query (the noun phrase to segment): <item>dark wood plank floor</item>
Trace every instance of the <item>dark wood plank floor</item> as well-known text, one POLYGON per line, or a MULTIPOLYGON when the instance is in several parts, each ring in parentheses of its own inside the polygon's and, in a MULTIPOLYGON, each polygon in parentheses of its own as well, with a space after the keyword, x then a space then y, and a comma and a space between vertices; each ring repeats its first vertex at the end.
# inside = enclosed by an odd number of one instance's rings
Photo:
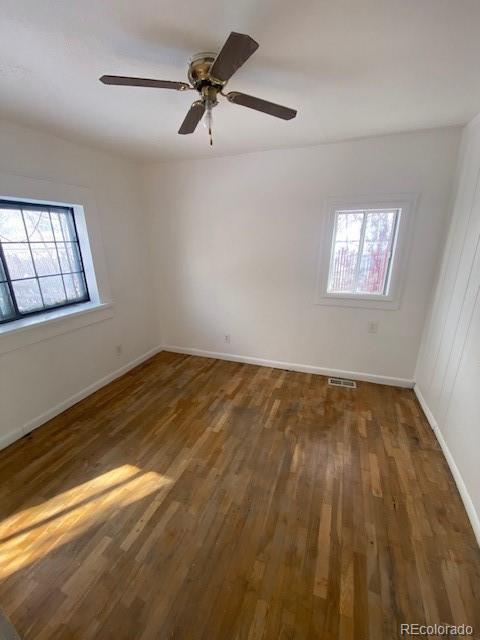
POLYGON ((1 510, 0 527, 0 605, 26 640, 82 639, 154 639, 235 640, 340 639, 382 640, 399 637, 400 623, 470 623, 480 632, 480 553, 448 467, 411 390, 361 383, 356 391, 329 387, 323 377, 163 352, 0 453, 1 510))

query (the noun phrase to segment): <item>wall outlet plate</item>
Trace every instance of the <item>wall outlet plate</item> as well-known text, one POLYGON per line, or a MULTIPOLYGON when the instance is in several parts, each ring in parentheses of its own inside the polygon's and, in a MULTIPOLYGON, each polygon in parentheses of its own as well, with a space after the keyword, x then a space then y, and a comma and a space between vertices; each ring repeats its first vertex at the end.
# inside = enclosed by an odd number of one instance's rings
POLYGON ((379 333, 378 332, 378 321, 369 321, 367 326, 368 328, 367 329, 368 333, 373 334, 379 333))

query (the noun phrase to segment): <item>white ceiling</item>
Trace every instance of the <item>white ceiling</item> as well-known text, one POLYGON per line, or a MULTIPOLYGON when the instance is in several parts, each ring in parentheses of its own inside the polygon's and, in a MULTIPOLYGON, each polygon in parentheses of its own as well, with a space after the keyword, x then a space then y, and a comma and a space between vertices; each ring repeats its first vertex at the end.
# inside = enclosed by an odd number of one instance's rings
POLYGON ((260 48, 229 82, 228 90, 239 90, 298 109, 297 119, 287 122, 224 102, 214 110, 214 156, 266 149, 305 145, 374 134, 462 124, 480 111, 480 0, 142 0, 0 0, 0 114, 9 119, 41 127, 71 139, 80 140, 136 157, 164 159, 212 155, 203 126, 190 136, 179 136, 176 132, 194 96, 193 92, 103 86, 97 79, 102 74, 131 75, 185 81, 188 57, 197 51, 218 50, 231 30, 249 34, 260 43, 260 48))

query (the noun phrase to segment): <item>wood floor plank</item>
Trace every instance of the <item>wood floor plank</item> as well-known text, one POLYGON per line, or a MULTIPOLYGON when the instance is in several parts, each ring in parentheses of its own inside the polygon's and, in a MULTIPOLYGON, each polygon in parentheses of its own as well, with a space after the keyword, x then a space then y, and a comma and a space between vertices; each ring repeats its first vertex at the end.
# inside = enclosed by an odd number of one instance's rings
POLYGON ((480 634, 480 553, 452 477, 437 442, 411 390, 358 382, 357 390, 329 387, 325 377, 163 352, 107 386, 0 453, 0 604, 25 640, 51 639, 200 640, 387 640, 398 638, 401 622, 469 624, 480 634))

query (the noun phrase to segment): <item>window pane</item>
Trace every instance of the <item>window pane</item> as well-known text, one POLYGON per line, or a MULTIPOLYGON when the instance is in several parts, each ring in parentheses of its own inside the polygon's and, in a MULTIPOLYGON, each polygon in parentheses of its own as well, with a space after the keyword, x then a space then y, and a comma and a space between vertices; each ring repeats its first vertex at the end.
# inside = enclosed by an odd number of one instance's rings
POLYGON ((63 276, 60 275, 54 276, 42 278, 39 280, 45 306, 55 306, 66 303, 66 297, 62 277, 63 276))
POLYGON ((337 242, 334 246, 330 270, 330 276, 328 290, 330 292, 353 292, 355 287, 355 278, 356 268, 359 246, 359 242, 337 242))
POLYGON ((5 273, 2 261, 0 259, 0 282, 3 282, 7 280, 5 273))
POLYGON ((31 245, 32 252, 38 276, 52 275, 60 273, 60 266, 58 261, 56 248, 54 243, 36 243, 31 245))
POLYGON ((18 308, 21 313, 26 313, 43 309, 43 304, 37 279, 27 279, 29 280, 14 281, 12 284, 18 308))
POLYGON ((69 262, 69 257, 67 253, 66 243, 57 243, 58 256, 59 256, 61 271, 65 273, 66 272, 70 272, 75 270, 70 267, 72 266, 69 262))
POLYGON ((23 278, 33 277, 35 276, 35 272, 30 252, 29 245, 26 243, 16 243, 12 244, 4 244, 3 248, 8 269, 12 280, 23 278))
POLYGON ((7 284, 3 283, 0 286, 0 321, 8 320, 6 319, 13 318, 15 313, 11 298, 9 289, 7 284))
POLYGON ((80 271, 82 268, 78 243, 71 242, 67 244, 67 252, 69 259, 69 264, 73 267, 72 271, 80 271))
POLYGON ((362 211, 357 211, 353 212, 340 212, 337 214, 336 225, 336 232, 335 239, 336 241, 355 242, 359 242, 360 240, 364 214, 362 211))
POLYGON ((16 209, 0 209, 0 241, 5 242, 11 242, 26 241, 26 234, 21 211, 16 209))
POLYGON ((79 250, 78 243, 60 243, 57 245, 59 254, 61 268, 63 273, 79 271, 82 269, 79 250))
POLYGON ((73 301, 87 299, 87 291, 83 274, 68 274, 63 276, 65 287, 67 293, 67 297, 69 301, 73 301))
POLYGON ((73 219, 71 212, 66 210, 65 212, 61 211, 52 211, 51 214, 52 223, 55 239, 57 241, 69 241, 76 240, 76 237, 73 219))
POLYGON ((357 286, 357 292, 375 295, 384 295, 390 261, 391 249, 397 212, 393 210, 387 211, 368 211, 366 220, 364 244, 360 264, 357 286))
POLYGON ((351 293, 355 291, 355 281, 357 264, 364 214, 361 210, 351 212, 339 212, 336 218, 335 235, 332 253, 328 289, 329 292, 336 292, 351 293))
POLYGON ((389 241, 392 235, 394 228, 394 224, 396 215, 396 211, 375 211, 367 213, 367 216, 365 232, 365 242, 382 241, 389 241))
POLYGON ((389 259, 389 242, 365 242, 360 262, 359 274, 357 286, 357 292, 362 293, 382 295, 384 291, 389 259))
POLYGON ((54 235, 56 241, 63 241, 64 239, 62 233, 62 227, 60 219, 60 213, 53 211, 51 213, 51 219, 52 227, 54 235))
POLYGON ((54 237, 49 215, 49 211, 33 210, 24 210, 24 217, 29 241, 33 242, 42 241, 53 241, 54 237))

